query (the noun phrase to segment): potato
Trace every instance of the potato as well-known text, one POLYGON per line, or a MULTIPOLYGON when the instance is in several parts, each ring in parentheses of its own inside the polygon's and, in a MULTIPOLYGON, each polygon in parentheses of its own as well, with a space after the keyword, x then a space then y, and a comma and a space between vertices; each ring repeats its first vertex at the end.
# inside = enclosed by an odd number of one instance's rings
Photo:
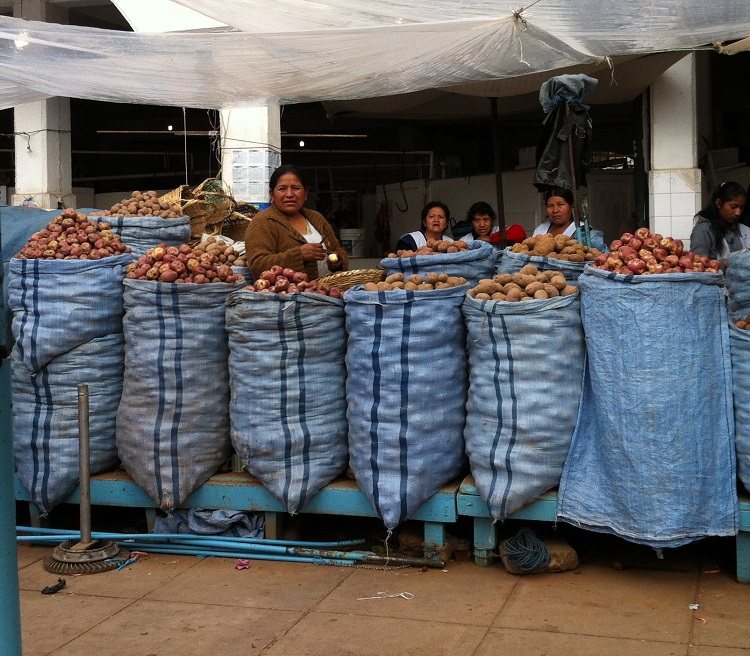
POLYGON ((567 281, 564 276, 560 274, 557 274, 550 277, 550 283, 559 291, 563 289, 567 286, 567 281))
POLYGON ((400 273, 395 273, 390 275, 385 278, 385 282, 389 283, 393 283, 399 281, 403 282, 404 280, 404 274, 399 272, 400 273))
POLYGON ((543 286, 544 291, 547 293, 548 298, 551 298, 559 296, 559 291, 555 286, 550 283, 544 283, 543 286))
POLYGON ((447 282, 448 278, 448 274, 444 273, 440 273, 438 277, 440 282, 447 282))
POLYGON ((506 273, 504 274, 500 274, 496 276, 493 280, 497 283, 503 285, 508 283, 512 281, 513 275, 506 273))
POLYGON ((578 287, 570 285, 566 285, 566 287, 561 290, 560 293, 561 296, 566 296, 574 294, 578 291, 578 287))
POLYGON ((500 292, 496 292, 491 295, 491 300, 498 301, 505 301, 506 299, 506 295, 500 292))
POLYGON ((518 271, 519 274, 530 275, 535 275, 539 273, 538 268, 533 265, 528 264, 530 265, 528 265, 523 266, 519 272, 518 271))
POLYGON ((536 281, 525 286, 525 293, 532 296, 538 291, 544 289, 544 283, 536 281))
POLYGON ((421 275, 417 274, 413 274, 408 278, 408 282, 418 285, 422 284, 424 281, 421 275))
POLYGON ((407 281, 404 286, 405 291, 406 290, 416 290, 418 287, 418 285, 410 281, 407 281))
POLYGON ((418 284, 417 289, 421 291, 432 290, 434 289, 433 285, 432 285, 428 283, 423 283, 419 285, 418 284))
POLYGON ((513 288, 508 291, 506 296, 506 300, 512 302, 517 302, 521 300, 525 295, 521 289, 517 288, 513 288))
POLYGON ((434 272, 430 272, 432 273, 427 273, 425 276, 425 280, 428 284, 435 285, 438 281, 439 283, 439 274, 434 272))
POLYGON ((489 300, 491 299, 490 295, 489 295, 485 293, 479 293, 477 294, 476 294, 475 298, 479 300, 489 300))

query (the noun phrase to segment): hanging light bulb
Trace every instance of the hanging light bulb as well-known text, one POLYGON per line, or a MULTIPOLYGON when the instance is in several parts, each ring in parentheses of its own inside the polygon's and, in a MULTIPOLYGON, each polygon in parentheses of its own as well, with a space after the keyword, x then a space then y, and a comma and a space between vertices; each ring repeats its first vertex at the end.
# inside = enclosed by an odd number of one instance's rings
POLYGON ((305 143, 302 139, 299 143, 300 148, 305 146, 305 143))

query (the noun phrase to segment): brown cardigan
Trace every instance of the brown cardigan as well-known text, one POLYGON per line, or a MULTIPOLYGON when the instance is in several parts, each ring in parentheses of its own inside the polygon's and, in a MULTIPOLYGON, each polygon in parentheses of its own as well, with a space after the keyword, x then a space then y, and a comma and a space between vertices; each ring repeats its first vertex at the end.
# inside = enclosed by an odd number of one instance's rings
MULTIPOLYGON (((318 267, 316 261, 304 262, 299 247, 307 243, 303 236, 289 224, 284 214, 273 205, 262 211, 253 217, 245 233, 245 244, 247 263, 256 279, 265 271, 276 265, 307 273, 310 280, 318 278, 318 267)), ((300 211, 305 217, 321 234, 324 246, 329 252, 335 252, 342 261, 342 271, 348 268, 348 253, 340 244, 327 220, 318 212, 304 208, 300 211)))

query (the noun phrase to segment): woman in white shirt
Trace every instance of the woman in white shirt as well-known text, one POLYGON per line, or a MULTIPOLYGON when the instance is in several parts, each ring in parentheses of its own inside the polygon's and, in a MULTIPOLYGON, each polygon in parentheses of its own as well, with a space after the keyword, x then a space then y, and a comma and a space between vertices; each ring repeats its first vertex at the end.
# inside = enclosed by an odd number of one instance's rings
POLYGON ((538 236, 544 234, 558 235, 561 234, 570 237, 574 236, 576 228, 573 218, 573 212, 574 198, 572 193, 569 189, 554 188, 546 194, 546 210, 547 220, 535 228, 532 236, 538 236))
POLYGON ((450 211, 446 204, 439 201, 434 201, 426 204, 421 213, 422 229, 402 235, 397 244, 396 250, 408 250, 415 251, 419 248, 426 245, 427 241, 434 240, 453 241, 453 239, 445 234, 448 224, 448 220, 450 216, 450 211))

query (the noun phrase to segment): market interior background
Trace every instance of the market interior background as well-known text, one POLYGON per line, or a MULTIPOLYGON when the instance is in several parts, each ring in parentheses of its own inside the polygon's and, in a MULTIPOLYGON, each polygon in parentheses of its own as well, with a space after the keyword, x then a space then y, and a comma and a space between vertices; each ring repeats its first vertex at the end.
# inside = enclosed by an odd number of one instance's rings
MULTIPOLYGON (((496 158, 502 171, 506 222, 532 227, 543 217, 542 199, 531 184, 537 146, 544 116, 535 94, 498 99, 497 133, 494 142, 490 99, 445 96, 438 95, 416 111, 398 110, 379 114, 343 109, 336 103, 307 103, 282 107, 282 163, 295 163, 311 173, 312 185, 309 205, 327 215, 337 229, 362 228, 366 235, 366 257, 378 257, 389 248, 374 239, 375 216, 384 204, 388 209, 391 226, 391 248, 402 232, 416 229, 423 202, 438 198, 448 203, 457 221, 474 201, 485 200, 496 207, 495 182, 496 158), (431 185, 436 180, 456 180, 456 184, 431 185)), ((105 209, 135 190, 168 191, 182 184, 197 184, 220 173, 219 113, 213 110, 109 103, 71 99, 71 114, 73 186, 80 206, 105 209)), ((589 196, 592 224, 604 230, 608 242, 623 232, 648 223, 647 162, 642 155, 648 152, 648 88, 631 101, 592 105, 590 113, 594 125, 589 196)), ((706 110, 698 138, 705 197, 715 183, 732 178, 745 185, 750 182, 750 170, 744 163, 750 159, 750 94, 746 82, 750 68, 750 52, 725 57, 709 50, 697 53, 704 72, 706 110)), ((131 27, 112 3, 79 0, 65 3, 71 24, 129 31, 131 27)), ((0 183, 9 200, 14 183, 13 109, 0 111, 0 183)), ((628 84, 631 74, 616 65, 613 71, 598 75, 601 87, 628 84)), ((0 1, 0 15, 13 15, 13 0, 0 1)))

